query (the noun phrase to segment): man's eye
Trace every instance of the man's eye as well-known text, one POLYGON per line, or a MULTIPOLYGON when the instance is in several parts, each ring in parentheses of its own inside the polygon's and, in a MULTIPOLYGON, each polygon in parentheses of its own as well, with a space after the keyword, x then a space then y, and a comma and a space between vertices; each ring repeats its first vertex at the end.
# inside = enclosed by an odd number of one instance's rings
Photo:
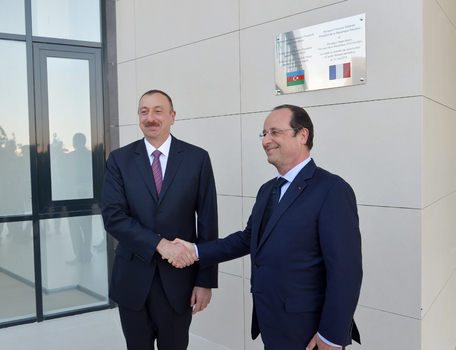
POLYGON ((278 136, 280 133, 280 131, 276 130, 271 130, 270 132, 272 136, 278 136))

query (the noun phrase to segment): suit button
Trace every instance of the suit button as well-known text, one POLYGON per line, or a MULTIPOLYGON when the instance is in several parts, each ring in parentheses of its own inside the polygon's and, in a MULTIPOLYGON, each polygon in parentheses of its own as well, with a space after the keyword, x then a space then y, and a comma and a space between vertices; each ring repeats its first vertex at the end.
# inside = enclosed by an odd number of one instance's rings
POLYGON ((260 268, 258 267, 262 266, 257 263, 255 263, 254 266, 256 268, 260 268))

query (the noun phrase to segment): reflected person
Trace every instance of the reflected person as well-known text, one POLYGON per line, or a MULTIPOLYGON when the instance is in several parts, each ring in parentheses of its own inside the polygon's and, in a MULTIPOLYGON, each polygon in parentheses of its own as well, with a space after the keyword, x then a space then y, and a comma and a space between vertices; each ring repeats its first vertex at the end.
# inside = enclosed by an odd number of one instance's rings
MULTIPOLYGON (((67 176, 66 188, 71 191, 70 198, 80 199, 93 197, 92 186, 92 153, 86 146, 86 136, 81 133, 76 133, 73 137, 73 144, 74 150, 64 156, 65 161, 67 176)), ((92 258, 91 246, 92 240, 92 215, 81 216, 68 218, 69 227, 75 258, 70 261, 65 263, 71 265, 79 263, 89 263, 92 258)))
MULTIPOLYGON (((24 189, 27 184, 23 183, 24 175, 22 167, 23 158, 17 155, 17 145, 15 139, 10 139, 5 142, 5 150, 1 163, 5 170, 2 181, 4 185, 3 190, 4 197, 2 198, 3 206, 1 215, 17 215, 24 214, 25 209, 24 194, 24 189)), ((8 237, 12 237, 15 242, 24 242, 26 238, 24 234, 22 222, 8 222, 6 225, 8 229, 8 237)))

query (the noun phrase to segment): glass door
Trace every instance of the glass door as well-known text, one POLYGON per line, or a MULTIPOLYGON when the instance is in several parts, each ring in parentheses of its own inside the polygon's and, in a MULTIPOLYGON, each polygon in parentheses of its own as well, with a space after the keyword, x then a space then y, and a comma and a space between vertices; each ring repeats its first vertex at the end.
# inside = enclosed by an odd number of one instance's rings
POLYGON ((103 128, 101 90, 101 55, 99 49, 85 48, 69 48, 60 45, 34 44, 35 83, 37 120, 38 166, 42 171, 38 173, 40 224, 40 236, 43 310, 44 316, 89 307, 108 304, 108 296, 106 236, 101 217, 101 193, 103 162, 103 152, 102 148, 103 128))

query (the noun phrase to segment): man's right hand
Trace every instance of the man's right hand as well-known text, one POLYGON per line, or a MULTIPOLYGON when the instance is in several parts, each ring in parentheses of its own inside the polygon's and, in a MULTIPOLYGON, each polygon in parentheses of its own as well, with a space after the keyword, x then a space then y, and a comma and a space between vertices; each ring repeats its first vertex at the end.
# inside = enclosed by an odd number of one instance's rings
MULTIPOLYGON (((177 244, 168 240, 163 238, 160 242, 156 248, 157 252, 161 254, 163 259, 167 259, 174 266, 178 268, 183 268, 192 265, 196 260, 196 254, 192 255, 186 246, 182 244, 177 244)), ((180 242, 188 243, 184 241, 180 242)))
MULTIPOLYGON (((192 263, 198 260, 198 258, 196 254, 195 246, 194 244, 178 238, 175 239, 175 240, 170 243, 176 246, 179 246, 187 250, 187 252, 191 255, 192 263)), ((176 267, 180 267, 176 262, 174 259, 168 259, 169 263, 176 267)))

